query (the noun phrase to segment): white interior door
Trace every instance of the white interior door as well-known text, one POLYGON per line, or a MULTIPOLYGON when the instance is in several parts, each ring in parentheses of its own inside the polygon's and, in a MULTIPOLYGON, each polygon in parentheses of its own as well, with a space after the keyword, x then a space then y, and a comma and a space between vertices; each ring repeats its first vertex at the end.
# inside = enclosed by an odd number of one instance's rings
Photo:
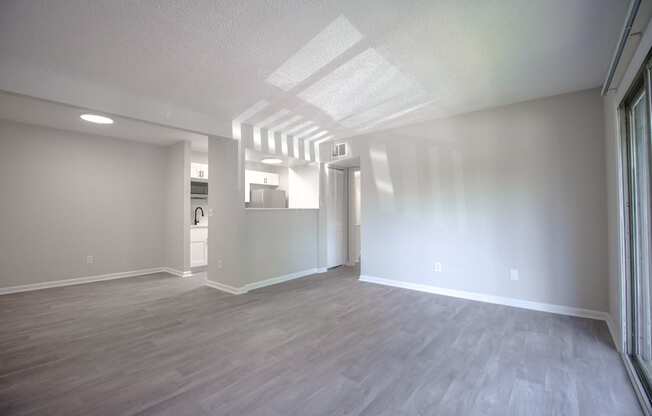
POLYGON ((329 168, 328 186, 327 217, 327 267, 335 267, 346 263, 347 259, 347 238, 348 234, 347 229, 347 215, 348 211, 347 202, 346 177, 345 171, 329 168))
POLYGON ((349 234, 348 242, 349 262, 352 266, 360 261, 361 245, 360 223, 361 223, 360 215, 361 209, 361 178, 359 168, 351 168, 348 170, 349 188, 348 232, 349 234))

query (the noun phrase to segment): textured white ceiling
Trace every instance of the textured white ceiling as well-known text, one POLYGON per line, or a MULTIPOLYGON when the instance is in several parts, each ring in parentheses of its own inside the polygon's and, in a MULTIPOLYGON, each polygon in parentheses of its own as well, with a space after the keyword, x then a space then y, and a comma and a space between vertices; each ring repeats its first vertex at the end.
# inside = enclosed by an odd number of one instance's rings
POLYGON ((80 115, 89 112, 88 110, 28 97, 0 92, 0 119, 84 133, 95 135, 105 136, 165 146, 184 140, 191 142, 193 150, 207 152, 208 138, 204 135, 156 125, 122 117, 106 114, 114 120, 114 124, 108 125, 100 125, 87 122, 80 119, 80 115))
POLYGON ((212 134, 231 135, 235 124, 246 123, 285 134, 301 125, 295 134, 301 137, 343 137, 429 118, 441 117, 599 86, 604 78, 628 4, 623 0, 425 0, 421 1, 367 0, 307 1, 303 0, 159 1, 103 0, 4 0, 0 2, 0 89, 212 134))

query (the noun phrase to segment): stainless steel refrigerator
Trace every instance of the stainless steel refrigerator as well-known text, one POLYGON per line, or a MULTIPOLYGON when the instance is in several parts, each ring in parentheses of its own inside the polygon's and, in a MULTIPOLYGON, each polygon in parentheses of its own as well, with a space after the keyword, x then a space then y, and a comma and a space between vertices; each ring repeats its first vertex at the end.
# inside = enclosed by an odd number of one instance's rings
POLYGON ((250 197, 250 208, 286 208, 286 194, 284 190, 268 189, 252 189, 250 197))

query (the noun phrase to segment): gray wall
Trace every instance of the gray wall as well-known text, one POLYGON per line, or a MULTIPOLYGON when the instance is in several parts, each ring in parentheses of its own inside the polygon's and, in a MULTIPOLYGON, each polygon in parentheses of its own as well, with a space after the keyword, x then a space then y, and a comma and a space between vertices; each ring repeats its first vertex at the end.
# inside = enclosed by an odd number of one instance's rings
POLYGON ((300 272, 317 267, 318 221, 319 210, 269 209, 245 210, 243 202, 242 193, 244 177, 237 172, 244 172, 244 153, 241 142, 219 137, 209 137, 209 187, 210 191, 209 206, 210 211, 208 224, 209 230, 208 280, 237 288, 241 288, 248 284, 293 273, 300 272))
POLYGON ((246 283, 250 283, 316 268, 317 264, 317 252, 318 210, 288 209, 264 210, 245 210, 245 233, 243 254, 243 264, 245 268, 246 283))
MULTIPOLYGON (((198 163, 208 164, 208 153, 206 152, 195 151, 191 151, 191 162, 198 163)), ((210 175, 210 170, 209 173, 210 175)))
POLYGON ((150 268, 163 266, 164 260, 164 214, 162 208, 165 201, 165 183, 161 179, 167 170, 167 148, 121 140, 0 121, 0 260, 0 287, 6 287, 150 268), (86 255, 94 255, 94 264, 86 265, 86 255))
POLYGON ((243 217, 244 213, 243 194, 243 175, 239 175, 239 169, 243 169, 243 156, 240 146, 240 142, 230 139, 211 136, 208 140, 209 184, 208 253, 208 280, 228 285, 236 288, 241 287, 246 280, 241 262, 241 258, 243 239, 243 217))
POLYGON ((361 155, 362 185, 362 274, 438 287, 602 311, 608 311, 604 144, 604 126, 602 102, 598 89, 522 103, 442 120, 437 120, 351 139, 352 153, 361 155), (512 281, 509 274, 511 268, 519 268, 520 280, 512 281), (443 272, 434 273, 434 262, 442 262, 443 272))
POLYGON ((179 142, 166 148, 166 165, 165 176, 159 179, 165 181, 165 203, 161 208, 165 213, 165 236, 164 240, 165 254, 165 266, 180 272, 190 271, 190 163, 191 155, 189 142, 179 142))

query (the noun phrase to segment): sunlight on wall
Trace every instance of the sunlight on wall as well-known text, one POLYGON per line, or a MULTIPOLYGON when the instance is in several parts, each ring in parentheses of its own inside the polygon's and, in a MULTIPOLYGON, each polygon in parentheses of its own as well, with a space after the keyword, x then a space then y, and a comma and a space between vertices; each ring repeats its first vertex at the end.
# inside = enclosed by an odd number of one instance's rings
POLYGON ((281 134, 281 151, 282 155, 287 156, 288 156, 288 136, 284 134, 281 134))
POLYGON ((330 24, 287 60, 265 80, 267 82, 285 91, 292 89, 320 69, 328 64, 362 39, 362 35, 344 16, 340 16, 330 24))
POLYGON ((276 153, 276 137, 273 131, 268 130, 267 132, 268 138, 267 136, 268 144, 268 151, 271 153, 276 153))
POLYGON ((462 156, 459 150, 451 150, 451 159, 453 164, 454 186, 456 206, 455 212, 456 214, 458 231, 462 233, 467 232, 467 219, 466 212, 467 214, 466 202, 465 187, 463 163, 462 156))
POLYGON ((253 146, 255 150, 260 151, 262 150, 262 141, 260 127, 254 126, 253 129, 253 146))
POLYGON ((378 194, 380 206, 389 211, 394 211, 394 187, 392 182, 387 153, 385 144, 379 143, 373 143, 369 149, 369 154, 371 163, 372 173, 378 194))
POLYGON ((292 156, 298 158, 299 156, 299 138, 297 137, 293 137, 293 151, 292 156))
POLYGON ((325 137, 314 142, 313 144, 315 151, 315 160, 318 161, 323 160, 321 156, 320 151, 321 144, 333 139, 334 139, 335 135, 330 135, 326 137, 325 137))

